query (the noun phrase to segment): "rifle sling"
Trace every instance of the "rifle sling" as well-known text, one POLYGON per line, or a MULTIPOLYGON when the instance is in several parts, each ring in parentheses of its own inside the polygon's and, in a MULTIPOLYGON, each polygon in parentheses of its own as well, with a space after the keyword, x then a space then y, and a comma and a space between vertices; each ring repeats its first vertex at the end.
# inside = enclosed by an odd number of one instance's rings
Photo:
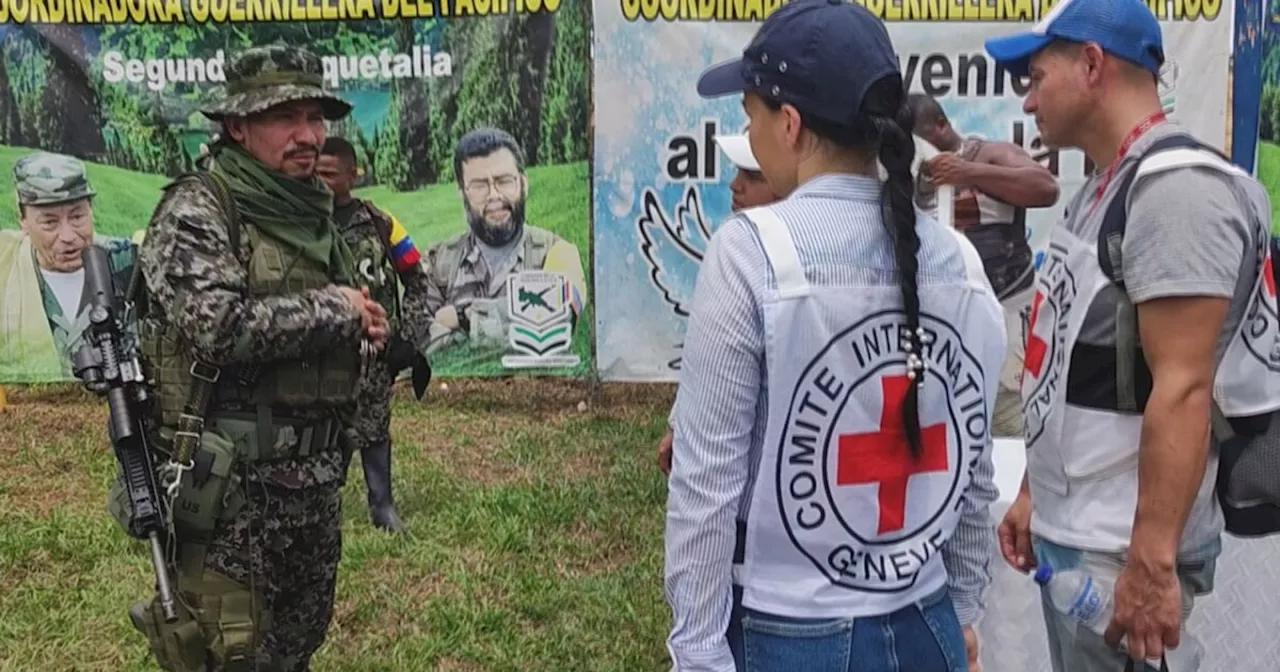
POLYGON ((205 417, 215 384, 221 373, 220 369, 197 360, 192 362, 190 369, 191 381, 187 400, 179 417, 173 443, 173 459, 180 464, 190 464, 192 458, 200 444, 204 428, 205 417))
MULTIPOLYGON (((194 359, 190 368, 191 382, 188 396, 179 419, 173 442, 173 459, 181 464, 191 464, 192 458, 200 444, 207 410, 213 395, 214 386, 221 375, 221 370, 215 366, 194 359)), ((193 173, 214 196, 228 223, 228 237, 233 255, 238 255, 240 240, 239 231, 241 223, 228 187, 223 180, 206 171, 193 173)))

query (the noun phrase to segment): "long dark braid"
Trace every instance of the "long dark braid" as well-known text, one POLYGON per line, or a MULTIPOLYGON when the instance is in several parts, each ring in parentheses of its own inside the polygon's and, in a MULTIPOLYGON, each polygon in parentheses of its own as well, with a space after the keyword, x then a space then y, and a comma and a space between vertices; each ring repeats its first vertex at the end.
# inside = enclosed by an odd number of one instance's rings
MULTIPOLYGON (((894 74, 883 78, 868 88, 861 108, 845 123, 834 123, 825 119, 802 114, 802 124, 815 134, 838 146, 850 149, 878 148, 878 158, 888 174, 881 196, 884 226, 892 242, 906 316, 907 374, 914 384, 909 385, 902 403, 901 413, 909 449, 913 458, 918 459, 921 453, 918 389, 923 382, 922 340, 920 326, 920 304, 917 286, 919 239, 916 229, 916 216, 913 199, 914 181, 910 170, 916 154, 912 134, 914 119, 900 75, 894 74)), ((762 95, 765 105, 775 110, 781 107, 781 101, 762 95)))
POLYGON ((922 343, 920 324, 920 303, 917 286, 919 239, 916 229, 916 216, 912 196, 914 185, 911 168, 916 148, 911 137, 912 113, 908 106, 902 104, 895 117, 877 116, 873 118, 880 133, 879 159, 888 174, 881 196, 884 224, 893 246, 906 316, 908 367, 907 376, 912 379, 902 403, 901 414, 910 452, 917 460, 921 454, 918 391, 924 379, 922 343))

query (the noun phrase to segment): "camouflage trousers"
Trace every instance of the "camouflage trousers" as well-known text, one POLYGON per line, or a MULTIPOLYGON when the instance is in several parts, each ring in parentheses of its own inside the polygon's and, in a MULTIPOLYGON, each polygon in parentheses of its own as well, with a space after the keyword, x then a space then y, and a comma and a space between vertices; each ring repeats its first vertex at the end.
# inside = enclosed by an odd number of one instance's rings
POLYGON ((194 620, 204 645, 198 655, 182 655, 173 651, 155 651, 164 670, 234 670, 309 671, 311 657, 324 641, 333 611, 338 566, 341 554, 341 497, 338 483, 293 490, 252 481, 245 485, 246 502, 233 518, 221 524, 204 544, 180 540, 172 573, 183 621, 194 620))
POLYGON ((358 399, 359 406, 354 425, 358 449, 362 450, 368 447, 380 445, 389 441, 390 415, 390 393, 394 380, 385 363, 379 360, 374 362, 366 376, 362 379, 358 399))

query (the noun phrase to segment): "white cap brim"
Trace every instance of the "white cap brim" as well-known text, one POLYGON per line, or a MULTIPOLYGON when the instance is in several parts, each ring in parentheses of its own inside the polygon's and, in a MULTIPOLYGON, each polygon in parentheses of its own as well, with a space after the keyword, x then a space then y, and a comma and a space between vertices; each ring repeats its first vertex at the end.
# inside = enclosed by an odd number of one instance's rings
POLYGON ((760 167, 753 154, 747 135, 717 135, 714 140, 730 161, 739 168, 754 171, 759 171, 760 167))

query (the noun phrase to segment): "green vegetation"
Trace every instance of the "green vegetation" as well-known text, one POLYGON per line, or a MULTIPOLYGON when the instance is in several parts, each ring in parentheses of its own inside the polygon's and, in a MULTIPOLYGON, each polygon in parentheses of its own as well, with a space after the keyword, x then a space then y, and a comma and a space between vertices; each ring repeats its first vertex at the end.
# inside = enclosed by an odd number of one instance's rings
POLYGON ((1272 228, 1273 232, 1280 234, 1280 146, 1273 142, 1260 140, 1258 147, 1257 168, 1256 172, 1258 180, 1264 185, 1270 197, 1272 208, 1271 214, 1272 228))
MULTIPOLYGON (((86 162, 89 181, 98 195, 94 202, 95 231, 103 235, 129 237, 135 231, 145 227, 161 195, 161 189, 169 180, 163 176, 141 173, 96 163, 86 162)), ((0 228, 18 228, 17 204, 13 194, 13 163, 23 156, 37 150, 21 147, 0 146, 0 180, 4 181, 3 188, 10 197, 0 199, 0 228)))
POLYGON ((134 60, 171 59, 174 67, 188 67, 187 59, 212 59, 220 50, 227 59, 246 47, 276 43, 303 45, 321 57, 345 59, 345 66, 329 60, 329 75, 357 69, 352 59, 384 53, 411 55, 417 47, 429 51, 430 76, 386 79, 345 79, 336 90, 355 105, 354 113, 331 130, 353 142, 372 181, 404 192, 451 180, 453 147, 460 135, 482 124, 507 129, 523 146, 529 165, 547 165, 586 160, 589 143, 589 77, 591 8, 588 0, 564 0, 555 12, 449 20, 433 18, 350 21, 283 21, 230 25, 191 22, 183 25, 109 25, 85 29, 64 25, 34 32, 0 25, 0 144, 39 147, 142 172, 171 175, 190 168, 198 147, 214 129, 198 110, 215 94, 213 85, 172 82, 153 90, 146 82, 111 82, 106 76, 104 55, 114 50, 134 60))
MULTIPOLYGON (((409 670, 599 670, 652 671, 669 669, 664 643, 671 616, 662 596, 662 545, 665 481, 655 465, 653 446, 664 429, 671 387, 604 385, 593 398, 581 382, 546 380, 450 381, 448 392, 434 385, 422 404, 401 388, 393 411, 394 486, 409 534, 391 537, 370 527, 359 458, 353 459, 345 496, 344 544, 335 617, 312 668, 319 672, 409 670)), ((0 552, 0 670, 64 670, 128 672, 156 669, 147 656, 145 638, 130 627, 126 609, 151 591, 151 570, 145 545, 127 538, 104 511, 105 494, 115 466, 105 435, 106 404, 74 388, 9 388, 9 406, 0 412, 0 552)))

